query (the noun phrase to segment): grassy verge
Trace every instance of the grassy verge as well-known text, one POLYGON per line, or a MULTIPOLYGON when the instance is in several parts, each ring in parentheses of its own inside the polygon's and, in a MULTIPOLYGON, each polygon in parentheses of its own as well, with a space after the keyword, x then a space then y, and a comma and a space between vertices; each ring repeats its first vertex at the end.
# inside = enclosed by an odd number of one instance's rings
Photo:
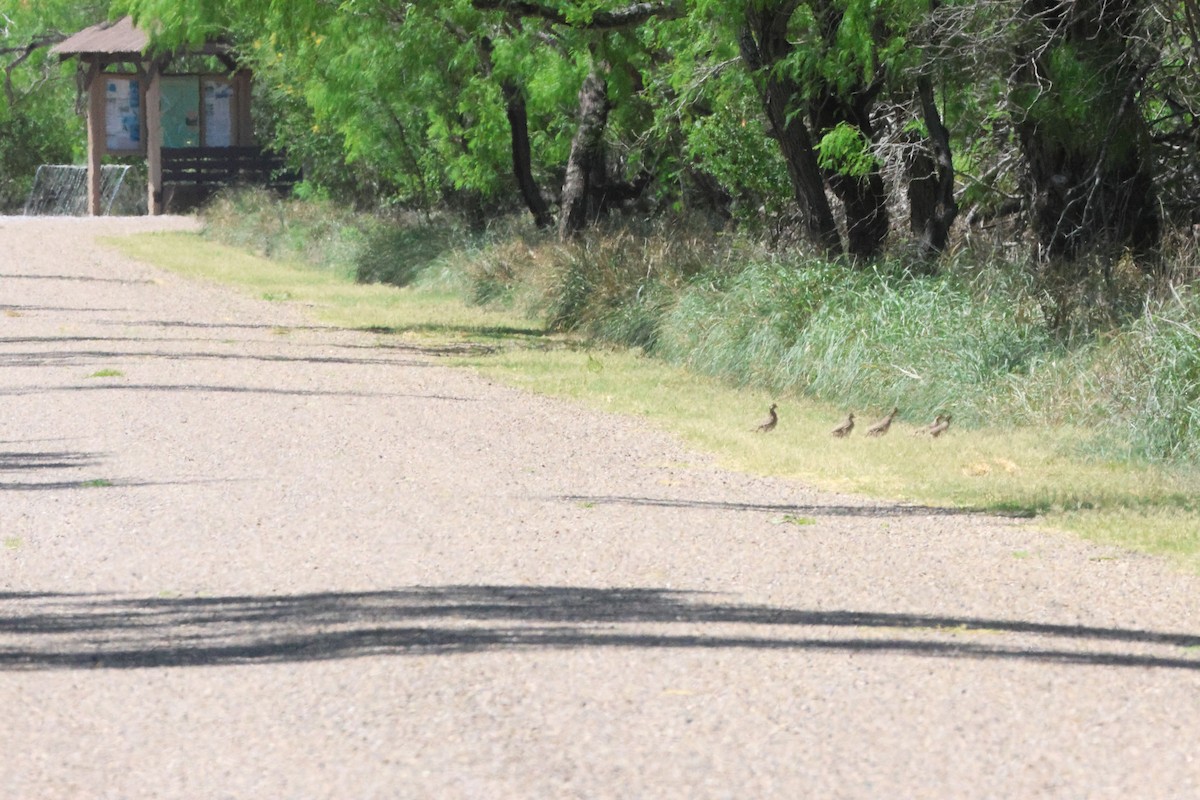
POLYGON ((454 343, 461 342, 544 340, 544 332, 518 313, 466 304, 453 289, 441 287, 399 288, 378 284, 357 284, 346 270, 319 270, 301 262, 273 260, 242 249, 212 242, 190 233, 154 233, 105 240, 126 254, 188 277, 206 279, 233 286, 259 299, 297 303, 309 308, 318 320, 335 326, 367 330, 419 340, 454 343))
MULTIPOLYGON (((188 276, 219 281, 265 299, 302 303, 326 323, 437 343, 482 342, 497 345, 486 355, 474 354, 457 362, 528 390, 571 398, 601 409, 643 417, 736 468, 767 474, 799 477, 823 487, 909 501, 1013 513, 1099 541, 1171 557, 1189 569, 1200 570, 1200 511, 1196 499, 1197 473, 1192 469, 1081 455, 1091 432, 1070 426, 1001 428, 982 426, 954 429, 937 440, 910 435, 929 420, 903 417, 886 438, 834 440, 827 434, 846 409, 737 386, 644 356, 635 350, 546 347, 546 342, 571 343, 565 337, 549 337, 520 313, 466 305, 456 292, 432 281, 401 288, 356 284, 344 270, 321 270, 303 264, 273 261, 187 234, 153 234, 110 240, 126 254, 188 276), (775 432, 762 436, 751 431, 771 401, 779 400, 781 421, 775 432)), ((864 426, 886 408, 855 408, 864 426)))

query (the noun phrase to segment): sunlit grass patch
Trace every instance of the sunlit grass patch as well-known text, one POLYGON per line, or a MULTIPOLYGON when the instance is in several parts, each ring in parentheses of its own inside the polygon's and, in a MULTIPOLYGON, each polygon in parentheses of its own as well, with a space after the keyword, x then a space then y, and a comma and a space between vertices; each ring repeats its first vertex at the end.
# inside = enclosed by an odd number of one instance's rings
POLYGON ((1141 507, 1133 505, 1121 508, 1110 508, 1053 513, 1046 515, 1044 522, 1054 527, 1077 533, 1095 541, 1164 556, 1181 563, 1195 571, 1200 571, 1200 511, 1196 506, 1147 504, 1141 507))
POLYGON ((293 302, 311 309, 318 319, 331 325, 423 338, 454 340, 480 338, 494 341, 510 336, 521 337, 540 336, 542 332, 519 313, 468 305, 452 292, 414 288, 400 288, 377 284, 357 284, 337 271, 315 269, 300 263, 276 261, 204 239, 197 234, 171 232, 144 234, 104 240, 131 257, 146 261, 188 277, 210 280, 237 287, 252 296, 272 300, 293 302))

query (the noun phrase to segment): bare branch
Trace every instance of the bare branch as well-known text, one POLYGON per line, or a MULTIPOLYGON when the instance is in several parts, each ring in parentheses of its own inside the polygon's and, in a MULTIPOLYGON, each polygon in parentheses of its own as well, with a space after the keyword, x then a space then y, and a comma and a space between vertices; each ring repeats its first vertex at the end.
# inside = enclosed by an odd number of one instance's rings
POLYGON ((608 30, 639 25, 652 18, 672 19, 681 15, 682 11, 675 3, 669 2, 662 3, 636 2, 622 9, 611 11, 595 11, 587 21, 572 22, 567 15, 555 7, 525 0, 473 0, 473 5, 476 9, 485 11, 494 10, 543 19, 552 23, 589 30, 608 30))
POLYGON ((6 55, 18 54, 16 58, 4 65, 4 91, 7 102, 10 107, 16 104, 16 98, 12 80, 12 72, 38 50, 65 40, 68 36, 59 32, 49 32, 31 40, 27 44, 17 47, 0 48, 0 55, 6 55))

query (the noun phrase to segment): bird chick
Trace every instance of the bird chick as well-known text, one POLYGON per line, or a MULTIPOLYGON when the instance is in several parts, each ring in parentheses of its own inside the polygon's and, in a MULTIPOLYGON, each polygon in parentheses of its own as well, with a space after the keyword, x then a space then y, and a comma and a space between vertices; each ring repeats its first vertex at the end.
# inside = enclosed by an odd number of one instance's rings
POLYGON ((855 417, 854 413, 849 413, 846 420, 832 430, 831 434, 836 437, 840 438, 844 438, 850 434, 854 427, 855 423, 854 421, 855 417))
POLYGON ((945 418, 945 415, 939 413, 935 417, 934 421, 928 425, 913 432, 913 436, 918 436, 929 435, 933 430, 935 428, 941 424, 945 418))
POLYGON ((772 403, 769 409, 767 418, 757 426, 756 431, 764 433, 772 431, 778 423, 777 404, 772 403))
POLYGON ((898 407, 894 407, 889 414, 869 427, 866 433, 869 436, 882 436, 888 432, 893 421, 898 414, 898 407))
POLYGON ((938 437, 947 431, 950 425, 951 419, 951 414, 939 415, 935 424, 930 427, 929 432, 930 436, 934 437, 938 437))

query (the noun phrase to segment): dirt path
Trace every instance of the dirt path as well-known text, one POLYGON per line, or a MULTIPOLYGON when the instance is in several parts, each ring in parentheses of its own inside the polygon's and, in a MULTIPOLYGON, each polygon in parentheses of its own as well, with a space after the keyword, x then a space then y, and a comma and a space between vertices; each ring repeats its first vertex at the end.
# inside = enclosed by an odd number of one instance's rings
POLYGON ((729 472, 644 425, 500 387, 415 350, 378 346, 374 336, 315 327, 296 310, 164 274, 92 243, 95 234, 189 225, 188 220, 0 220, 0 796, 7 798, 237 798, 1200 797, 1200 582, 1150 559, 1089 546, 1003 520, 885 505, 729 472))

